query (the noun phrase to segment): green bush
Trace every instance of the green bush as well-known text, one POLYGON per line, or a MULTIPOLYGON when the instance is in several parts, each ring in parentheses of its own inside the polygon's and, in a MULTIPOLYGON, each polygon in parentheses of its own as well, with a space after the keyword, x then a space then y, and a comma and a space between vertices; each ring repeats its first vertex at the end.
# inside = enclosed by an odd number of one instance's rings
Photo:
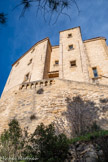
MULTIPOLYGON (((15 119, 14 119, 7 125, 9 125, 9 129, 7 130, 3 130, 5 131, 1 134, 0 139, 0 156, 8 159, 10 158, 14 158, 16 159, 13 161, 17 161, 18 157, 21 156, 22 149, 24 144, 22 133, 22 131, 17 120, 15 119)), ((10 159, 9 161, 11 161, 10 159)))
POLYGON ((25 156, 34 157, 32 158, 37 158, 39 162, 63 162, 67 157, 69 147, 69 143, 67 137, 63 134, 55 135, 55 131, 54 126, 53 124, 47 125, 49 126, 45 126, 42 124, 40 125, 39 125, 31 136, 29 140, 29 146, 28 144, 24 153, 25 156))
MULTIPOLYGON (((108 160, 108 153, 107 155, 108 149, 108 131, 102 130, 95 124, 93 125, 92 132, 94 129, 94 132, 88 133, 86 135, 77 137, 69 140, 66 136, 67 135, 62 134, 56 135, 56 132, 53 124, 46 126, 44 124, 40 124, 35 130, 34 133, 28 136, 28 132, 26 131, 22 131, 18 122, 15 118, 9 124, 9 129, 4 131, 1 135, 0 138, 0 155, 1 157, 10 158, 15 158, 14 162, 29 162, 33 161, 32 158, 35 158, 34 162, 63 162, 68 158, 69 148, 72 143, 74 146, 76 142, 83 142, 87 141, 91 142, 95 145, 99 146, 99 148, 103 151, 105 162, 107 162, 108 160), (22 160, 18 160, 19 157, 23 157, 22 160), (30 158, 27 161, 26 158, 30 158)), ((7 160, 7 162, 11 162, 13 160, 7 160)))

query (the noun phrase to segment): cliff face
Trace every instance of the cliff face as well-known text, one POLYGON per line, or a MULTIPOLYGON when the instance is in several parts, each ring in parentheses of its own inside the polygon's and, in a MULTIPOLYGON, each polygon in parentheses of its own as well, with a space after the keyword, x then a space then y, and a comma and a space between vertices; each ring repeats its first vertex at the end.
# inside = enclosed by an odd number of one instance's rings
POLYGON ((43 122, 45 125, 49 124, 53 121, 56 125, 56 130, 65 133, 69 136, 72 136, 73 118, 77 113, 78 112, 80 108, 84 108, 83 118, 85 118, 85 121, 91 121, 91 118, 97 122, 102 128, 107 129, 108 129, 108 123, 107 125, 108 119, 108 86, 104 86, 96 85, 85 83, 69 81, 57 79, 52 80, 50 79, 48 80, 43 80, 36 82, 28 83, 15 87, 3 94, 0 100, 0 133, 5 129, 8 127, 8 123, 11 119, 16 118, 20 123, 22 127, 22 128, 26 127, 30 130, 28 131, 33 132, 37 125, 43 122), (80 101, 79 99, 77 103, 75 100, 76 96, 80 96, 80 101), (76 114, 74 110, 72 109, 76 109, 76 114))
POLYGON ((82 141, 84 142, 79 141, 75 143, 70 145, 69 154, 67 160, 64 162, 77 162, 75 161, 80 162, 107 162, 108 160, 108 153, 107 155, 108 149, 108 135, 106 136, 104 136, 92 139, 93 140, 86 141, 82 141))

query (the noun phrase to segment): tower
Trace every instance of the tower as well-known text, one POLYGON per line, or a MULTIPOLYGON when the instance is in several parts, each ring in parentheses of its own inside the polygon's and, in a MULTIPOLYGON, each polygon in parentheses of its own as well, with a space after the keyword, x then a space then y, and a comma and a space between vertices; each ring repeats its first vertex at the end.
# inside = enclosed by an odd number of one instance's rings
POLYGON ((84 46, 81 35, 80 27, 76 27, 78 28, 70 29, 65 31, 61 31, 60 34, 60 78, 69 80, 85 82, 89 82, 88 64, 87 55, 85 51, 84 46))

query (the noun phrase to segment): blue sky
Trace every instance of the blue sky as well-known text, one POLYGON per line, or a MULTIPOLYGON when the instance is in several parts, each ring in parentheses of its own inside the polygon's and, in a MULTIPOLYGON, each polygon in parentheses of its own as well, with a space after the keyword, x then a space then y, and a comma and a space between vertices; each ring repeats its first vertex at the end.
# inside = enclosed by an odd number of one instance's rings
MULTIPOLYGON (((24 53, 34 44, 38 41, 46 37, 49 37, 52 45, 56 45, 59 44, 59 31, 71 28, 78 26, 82 27, 81 28, 83 40, 99 36, 103 36, 107 38, 108 39, 108 0, 76 0, 80 10, 79 14, 77 9, 75 5, 73 3, 73 7, 64 12, 69 14, 71 18, 71 22, 68 17, 64 15, 61 15, 58 20, 54 25, 52 21, 49 25, 48 21, 45 22, 41 13, 39 13, 37 17, 36 15, 35 8, 33 7, 26 12, 25 16, 19 19, 19 18, 21 11, 21 7, 18 8, 13 11, 13 8, 18 4, 18 0, 1 0, 0 3, 0 12, 4 12, 8 14, 8 20, 6 25, 4 26, 0 26, 0 94, 1 94, 5 84, 8 76, 11 69, 11 65, 24 53)), ((55 20, 54 15, 52 20, 54 21, 55 20)), ((107 42, 108 45, 108 40, 107 42)))

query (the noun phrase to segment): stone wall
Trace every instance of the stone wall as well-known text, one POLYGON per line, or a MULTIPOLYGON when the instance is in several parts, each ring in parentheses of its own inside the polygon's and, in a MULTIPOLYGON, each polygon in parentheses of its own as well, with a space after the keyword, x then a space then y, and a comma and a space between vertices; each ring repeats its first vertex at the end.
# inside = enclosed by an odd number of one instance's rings
POLYGON ((30 132, 33 132, 37 125, 43 122, 46 125, 52 123, 50 122, 54 122, 57 126, 58 131, 64 132, 68 135, 72 135, 71 120, 73 118, 73 114, 71 112, 72 107, 73 109, 71 102, 73 101, 73 97, 80 96, 86 104, 86 109, 87 107, 88 111, 92 111, 92 117, 102 128, 107 129, 108 129, 108 86, 96 85, 78 82, 57 79, 51 80, 53 79, 49 79, 47 80, 42 80, 37 82, 25 83, 15 87, 3 94, 0 100, 0 120, 1 118, 0 127, 0 133, 9 126, 7 126, 7 125, 10 120, 14 118, 18 119, 22 127, 22 128, 27 127, 28 127, 30 132), (87 101, 91 101, 90 103, 87 101), (33 120, 32 116, 34 116, 33 120))
POLYGON ((54 63, 56 62, 54 61, 59 61, 59 46, 56 46, 52 47, 52 50, 50 64, 50 71, 49 69, 50 73, 52 71, 59 71, 59 63, 58 65, 54 63))

